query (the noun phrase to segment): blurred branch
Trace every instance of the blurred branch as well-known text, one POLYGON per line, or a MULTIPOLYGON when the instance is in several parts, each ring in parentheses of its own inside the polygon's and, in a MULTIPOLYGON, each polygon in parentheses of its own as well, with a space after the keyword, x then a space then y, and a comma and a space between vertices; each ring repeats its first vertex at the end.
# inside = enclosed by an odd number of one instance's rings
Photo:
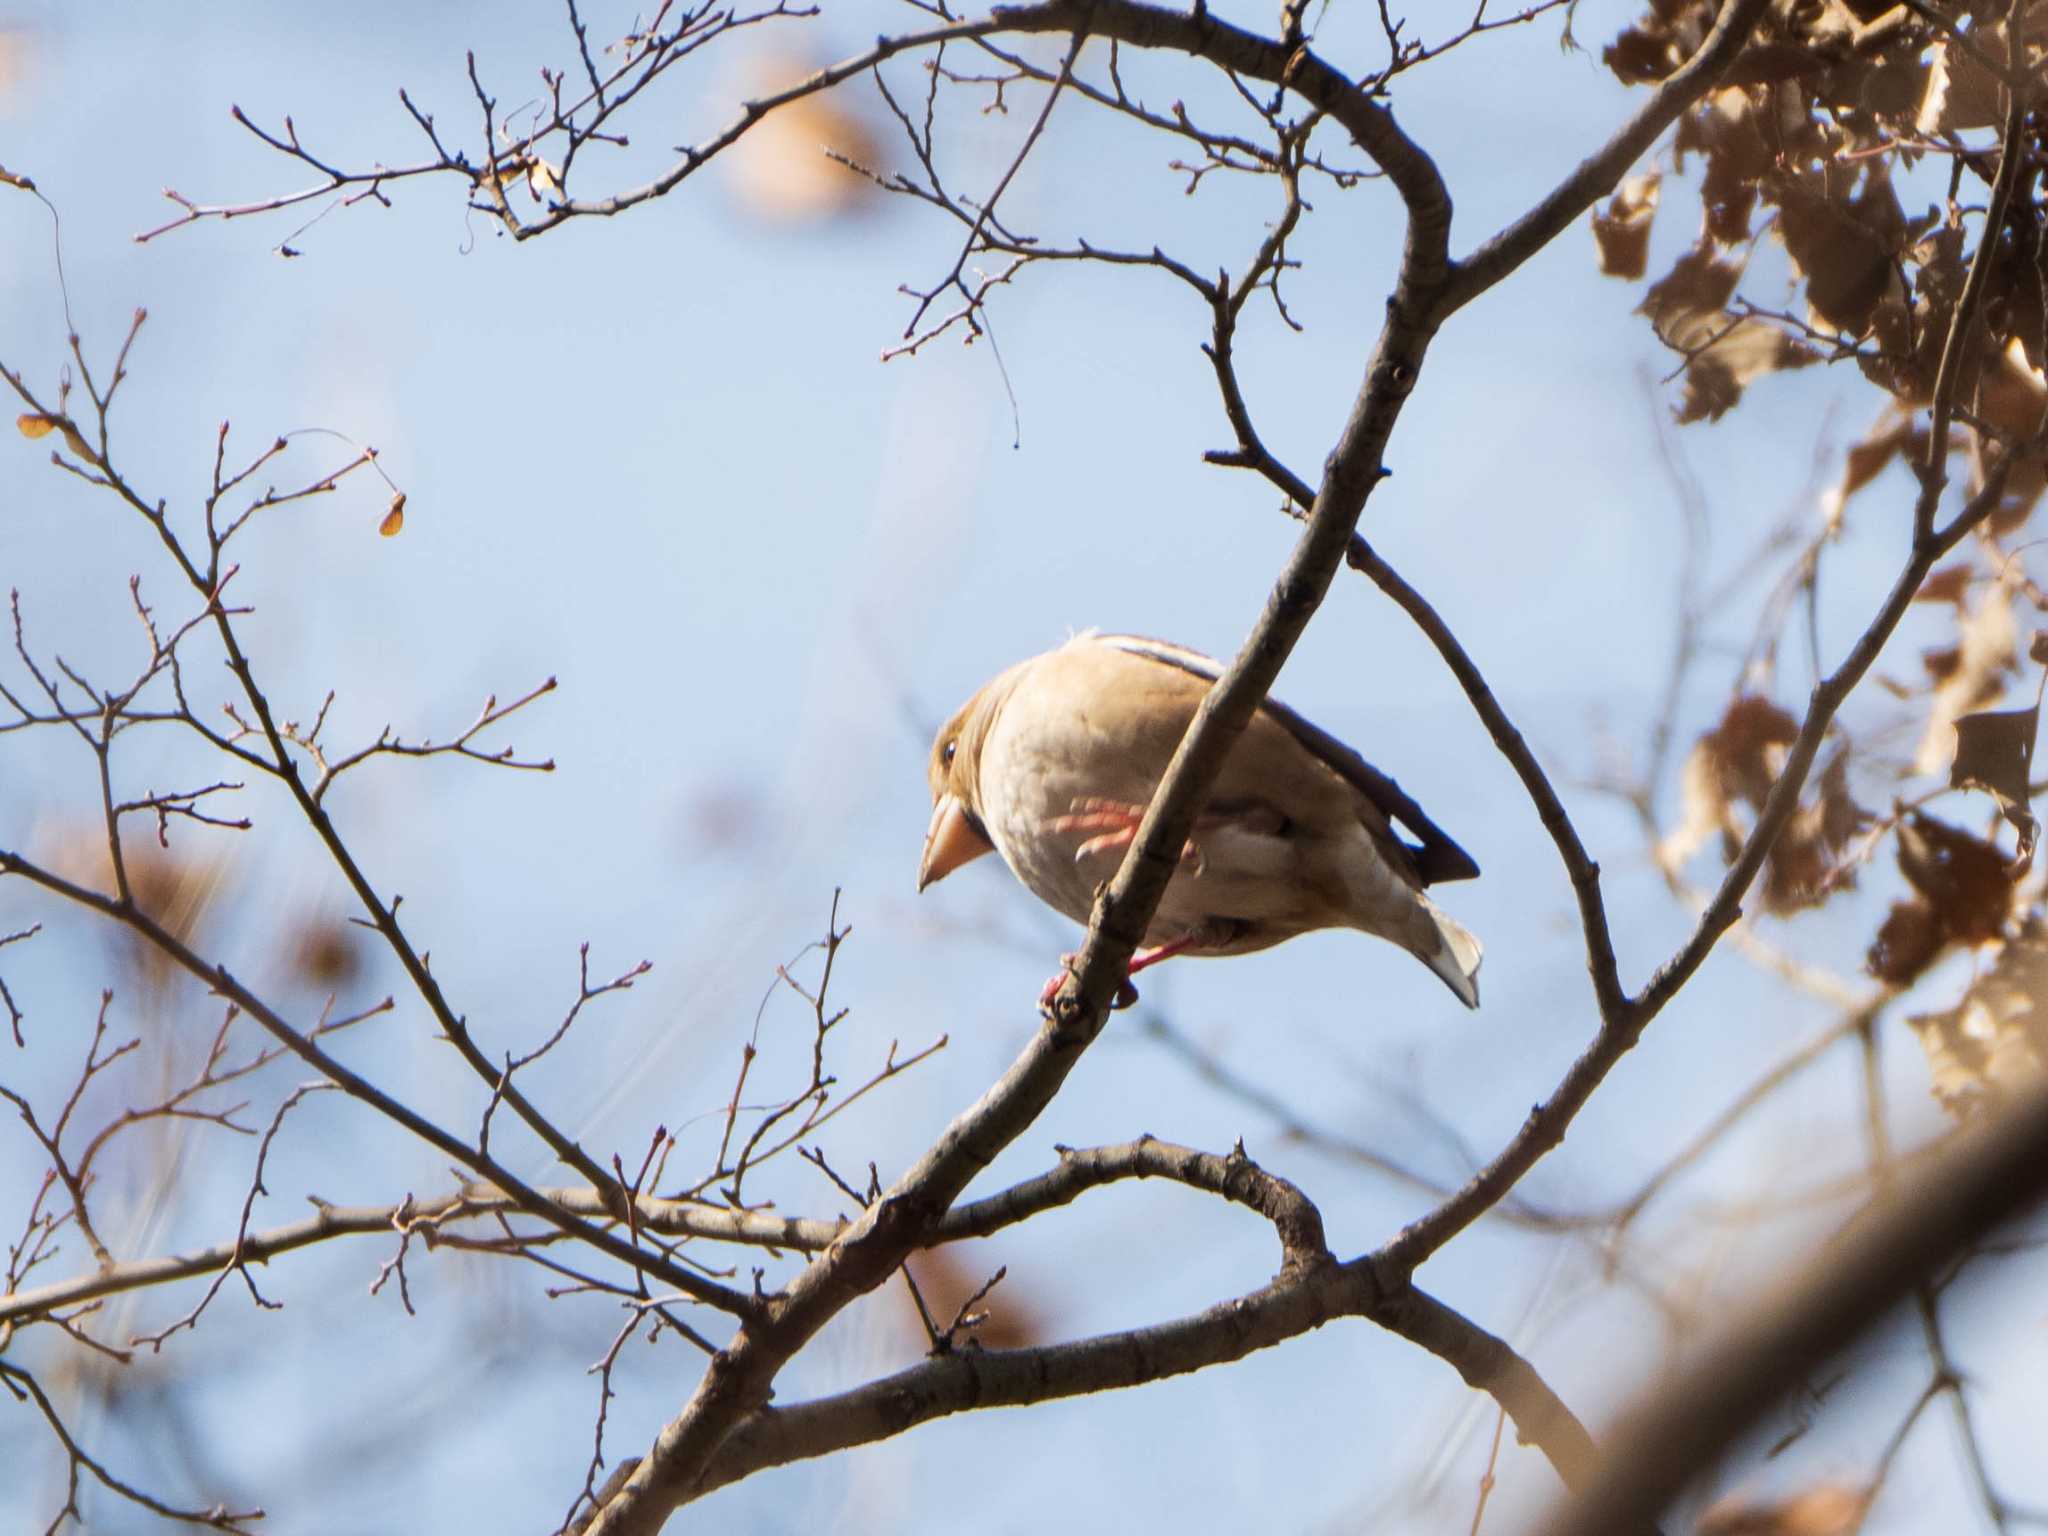
MULTIPOLYGON (((1982 487, 1947 525, 1916 544, 1879 609, 1838 668, 1816 684, 1805 717, 1764 806, 1687 941, 1616 1015, 1605 1015, 1594 1040, 1545 1102, 1537 1106, 1506 1148, 1453 1199, 1407 1229, 1387 1251, 1398 1262, 1419 1263, 1517 1183, 1521 1176, 1557 1144, 1585 1102, 1668 1002, 1685 986, 1721 937, 1740 917, 1742 900, 1797 805, 1805 780, 1837 710, 1869 669, 1907 611, 1933 565, 2000 505, 2007 468, 2028 444, 2007 448, 1982 487)), ((1484 715, 1492 701, 1467 688, 1484 715)))
POLYGON ((1662 1163, 1612 1215, 1611 1221, 1617 1235, 1635 1222, 1645 1208, 1774 1095, 1845 1040, 1868 1028, 1891 997, 1883 992, 1864 1005, 1837 1018, 1799 1048, 1779 1060, 1731 1099, 1698 1133, 1662 1163))
MULTIPOLYGON (((287 439, 279 436, 239 471, 226 473, 227 425, 217 434, 211 490, 204 503, 204 552, 188 544, 171 525, 164 503, 147 501, 113 460, 107 409, 127 355, 104 396, 93 385, 82 347, 74 336, 72 349, 97 414, 96 449, 68 415, 68 382, 53 408, 44 403, 22 375, 0 364, 2 377, 40 421, 56 422, 73 451, 94 466, 84 477, 112 494, 143 519, 203 604, 202 614, 164 646, 135 588, 135 601, 152 644, 151 664, 124 694, 102 696, 74 676, 73 682, 100 705, 95 733, 84 714, 65 710, 56 683, 37 666, 24 643, 16 604, 16 650, 64 723, 70 723, 96 757, 116 895, 109 899, 36 868, 16 855, 0 851, 0 873, 17 873, 131 927, 181 965, 212 982, 214 974, 171 934, 139 913, 129 883, 108 759, 124 711, 148 682, 168 669, 177 692, 181 718, 215 747, 266 773, 287 791, 356 897, 447 1039, 476 1076, 534 1133, 593 1188, 609 1194, 616 1216, 631 1209, 623 1188, 609 1172, 526 1097, 512 1080, 518 1064, 493 1062, 470 1033, 397 918, 400 898, 382 899, 321 798, 334 776, 380 750, 422 756, 451 752, 506 766, 542 766, 472 749, 474 735, 551 689, 552 680, 503 708, 488 700, 476 724, 451 742, 408 747, 383 733, 371 748, 328 766, 317 743, 327 706, 308 731, 279 720, 259 683, 221 593, 235 569, 223 562, 228 543, 256 510, 332 490, 342 477, 364 467, 377 468, 375 449, 362 449, 346 465, 289 490, 268 489, 223 526, 216 515, 223 499, 286 449, 287 439), (203 620, 210 623, 254 724, 227 707, 236 732, 226 736, 200 721, 186 702, 175 643, 203 620), (312 755, 321 777, 309 785, 293 746, 312 755), (245 737, 258 737, 265 751, 242 745, 245 737)), ((373 1088, 315 1049, 312 1061, 348 1091, 419 1133, 429 1124, 373 1088)), ((729 1310, 746 1311, 750 1300, 649 1255, 665 1278, 704 1300, 716 1294, 729 1310)), ((310 1045, 275 1014, 244 1001, 247 1010, 294 1052, 310 1045)), ((620 1259, 635 1251, 634 1245, 556 1212, 620 1259)), ((507 1188, 525 1187, 487 1170, 487 1143, 468 1154, 453 1152, 466 1166, 507 1188)))
MULTIPOLYGON (((1446 1198, 1453 1192, 1446 1183, 1397 1158, 1305 1120, 1283 1097, 1240 1075, 1158 1014, 1149 1012, 1137 1019, 1138 1027, 1209 1086, 1269 1116, 1287 1141, 1375 1170, 1397 1182, 1439 1199, 1446 1198)), ((1537 1230, 1580 1230, 1599 1219, 1533 1206, 1512 1195, 1488 1213, 1510 1224, 1537 1230)))
POLYGON ((273 1143, 290 1111, 312 1094, 337 1090, 337 1085, 326 1081, 301 1084, 281 1101, 260 1143, 254 1171, 244 1201, 233 1249, 198 1302, 179 1318, 153 1333, 135 1337, 133 1345, 147 1344, 159 1353, 165 1341, 182 1329, 195 1328, 199 1319, 217 1295, 230 1274, 240 1274, 252 1300, 259 1309, 274 1310, 282 1304, 265 1299, 248 1270, 249 1256, 246 1250, 249 1223, 257 1196, 269 1193, 262 1176, 273 1143))
POLYGON ((1736 1322, 1704 1360, 1640 1410, 1613 1437, 1594 1484, 1543 1522, 1544 1536, 1591 1536, 1648 1523, 1774 1402, 1865 1333, 1970 1245, 2039 1204, 2048 1187, 2048 1093, 2035 1093, 1984 1126, 1967 1128, 1889 1194, 1881 1196, 1799 1273, 1783 1293, 1736 1322))
POLYGON ((0 1384, 19 1402, 32 1402, 63 1449, 66 1459, 66 1495, 64 1504, 47 1529, 54 1533, 68 1521, 84 1522, 78 1500, 84 1474, 122 1499, 165 1519, 251 1536, 260 1528, 250 1523, 263 1518, 264 1510, 231 1511, 220 1504, 208 1509, 183 1508, 166 1503, 112 1473, 78 1443, 39 1382, 27 1371, 0 1358, 0 1384))
MULTIPOLYGON (((2018 1510, 1997 1491, 1990 1474, 1963 1375, 1953 1360, 1942 1315, 1943 1291, 1961 1274, 1961 1266, 1990 1244, 1966 1243, 1954 1262, 1938 1265, 1912 1288, 1913 1311, 1930 1372, 1926 1386, 1908 1410, 1869 1477, 1863 1497, 1866 1509, 1873 1504, 1905 1439, 1928 1405, 1945 1395, 1952 1410, 1959 1450, 1972 1488, 1991 1526, 2002 1536, 2008 1536, 2018 1510)), ((1881 1197, 1897 1198, 1902 1170, 1895 1149, 1875 1021, 1867 1021, 1860 1034, 1865 1135, 1870 1172, 1881 1197)))
POLYGON ((238 1006, 286 1048, 348 1094, 507 1192, 522 1209, 634 1269, 654 1275, 694 1298, 741 1317, 754 1312, 757 1304, 746 1295, 708 1280, 567 1211, 520 1180, 489 1155, 454 1136, 376 1086, 321 1048, 310 1035, 297 1029, 221 965, 207 961, 131 901, 105 895, 73 883, 11 851, 0 848, 0 875, 15 875, 131 929, 178 966, 238 1006))

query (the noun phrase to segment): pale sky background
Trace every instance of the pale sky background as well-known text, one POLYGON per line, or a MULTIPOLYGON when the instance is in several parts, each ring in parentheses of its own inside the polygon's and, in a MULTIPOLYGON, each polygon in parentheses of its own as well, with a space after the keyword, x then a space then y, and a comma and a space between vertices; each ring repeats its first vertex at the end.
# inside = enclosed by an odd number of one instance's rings
MULTIPOLYGON (((343 163, 410 162, 420 147, 396 90, 473 135, 464 48, 508 106, 574 53, 558 6, 277 6, 1 9, 17 63, 0 93, 0 165, 32 176, 60 208, 72 308, 94 359, 108 358, 134 305, 151 311, 117 415, 119 459, 142 488, 193 507, 223 418, 246 449, 308 425, 374 444, 409 501, 403 535, 377 538, 384 497, 370 484, 267 518, 239 549, 248 643, 281 714, 306 719, 332 687, 331 740, 447 732, 552 674, 562 687, 497 738, 561 764, 550 778, 445 763, 376 765, 335 793, 340 823, 491 1050, 530 1047, 573 998, 579 941, 598 975, 655 962, 636 991, 596 1006, 528 1088, 591 1147, 635 1159, 657 1123, 688 1130, 671 1169, 695 1168, 775 967, 820 932, 835 886, 854 931, 834 982, 842 1081, 945 1032, 950 1047, 820 1136, 841 1170, 898 1172, 1022 1047, 1039 985, 1073 937, 990 859, 914 897, 929 730, 985 677, 1087 625, 1143 631, 1227 656, 1243 638, 1296 531, 1253 479, 1199 462, 1226 439, 1194 297, 1160 273, 1038 270, 1001 295, 992 315, 1010 390, 986 344, 879 363, 959 234, 908 202, 820 226, 766 226, 714 170, 669 199, 516 247, 434 181, 328 217, 275 254, 303 212, 129 239, 172 214, 163 186, 209 202, 264 196, 306 180, 229 120, 231 102, 343 163)), ((1681 540, 1651 429, 1669 364, 1578 228, 1449 325, 1431 353, 1367 515, 1374 542, 1445 613, 1553 771, 1604 870, 1625 982, 1637 986, 1689 928, 1649 866, 1632 818, 1585 783, 1619 752, 1639 752, 1667 670, 1681 540)), ((219 1474, 203 1495, 264 1497, 279 1533, 550 1528, 582 1479, 610 1305, 541 1299, 536 1271, 416 1255, 413 1317, 365 1291, 390 1245, 357 1240, 285 1258, 260 1277, 284 1311, 257 1313, 237 1284, 113 1399, 82 1398, 38 1337, 17 1344, 116 1466, 176 1498, 192 1461, 219 1474), (362 1449, 396 1433, 405 1449, 359 1477, 362 1449)), ((1426 642, 1359 577, 1343 575, 1277 691, 1400 779, 1486 870, 1442 900, 1487 942, 1484 1011, 1468 1016, 1423 968, 1358 936, 1320 935, 1259 956, 1154 971, 1144 1002, 1314 1123, 1455 1179, 1502 1143, 1593 1032, 1569 884, 1527 800, 1426 642)), ((737 1531, 1463 1530, 1493 1417, 1437 1360, 1349 1323, 1228 1367, 1131 1393, 933 1424, 891 1444, 755 1478, 683 1517, 737 1531)), ((1460 252, 1526 206, 1635 105, 1596 60, 1632 7, 1585 0, 1573 25, 1593 54, 1560 52, 1556 18, 1478 43, 1399 82, 1394 103, 1452 186, 1460 252)), ((1278 1259, 1268 1227, 1217 1202, 1150 1185, 1105 1191, 973 1255, 1063 1338, 1169 1318, 1263 1283, 1278 1259)), ((1828 1013, 1723 951, 1620 1069, 1523 1193, 1553 1207, 1618 1198, 1828 1013)), ((1203 1085, 1130 1017, 1117 1020, 1051 1109, 976 1190, 1047 1167, 1054 1147, 1154 1135, 1222 1152, 1235 1140, 1317 1200, 1344 1257, 1385 1240, 1427 1197, 1285 1139, 1262 1110, 1203 1085)), ((1254 305, 1245 380, 1270 444, 1312 476, 1355 390, 1400 237, 1391 193, 1317 187, 1288 294, 1302 337, 1254 305)), ((1522 1349, 1596 1429, 1657 1357, 1657 1314, 1586 1248, 1492 1222, 1456 1242, 1419 1281, 1522 1349)), ((0 585, 20 588, 32 645, 112 680, 137 664, 127 576, 171 614, 184 606, 146 529, 15 442, 0 465, 0 585)), ((1186 199, 1168 147, 1071 102, 1004 200, 1019 227, 1242 265, 1275 189, 1218 183, 1186 199)), ((1681 437, 1708 497, 1711 573, 1726 572, 1784 517, 1814 515, 1816 447, 1853 441, 1880 403, 1850 372, 1818 369, 1758 386, 1751 410, 1681 437)), ((446 1187, 440 1160, 331 1095, 298 1110, 277 1143, 255 1225, 446 1187)), ((337 881, 273 798, 254 796, 234 861, 212 952, 312 1017, 319 1000, 285 980, 276 921, 344 911, 337 881)), ((114 968, 92 924, 37 909, 49 931, 3 957, 32 1045, 6 1079, 61 1094, 114 968)), ((1861 1160, 1849 1053, 1708 1164, 1690 1198, 1790 1191, 1861 1160)), ((2018 1498, 2044 1335, 2008 1286, 1955 1339, 1982 1377, 1994 1462, 2018 1498)), ((0 199, 0 359, 50 385, 64 342, 44 211, 0 199)), ((1638 1236, 1637 1264, 1736 1297, 1822 1230, 1806 1223, 1678 1236, 1683 1198, 1638 1236)), ((48 733, 0 738, 0 845, 55 837, 93 812, 84 754, 48 733)), ((1822 642, 1837 657, 1890 581, 1909 523, 1896 476, 1872 489, 1826 564, 1822 642)), ((1902 1342, 1855 1377, 1874 1417, 1840 1416, 1753 1478, 1760 1488, 1858 1472, 1925 1373, 1902 1342)), ((217 1132, 193 1136, 184 1203, 126 1232, 138 1256, 231 1237, 255 1147, 217 1132)), ((347 1059, 462 1128, 480 1106, 415 1007, 349 1038, 347 1059)), ((840 1322, 781 1382, 785 1402, 899 1369, 918 1357, 894 1289, 840 1322)), ((725 116, 747 48, 714 49, 628 119, 640 165, 725 116)), ((689 1393, 698 1357, 671 1341, 628 1352, 607 1447, 635 1455, 689 1393)), ((1929 1416, 1871 1529, 1903 1531, 1959 1494, 1945 1420, 1929 1416)), ((46 1517, 57 1496, 41 1425, 0 1413, 0 1525, 46 1517)), ((1882 906, 1866 893, 1789 932, 1801 952, 1853 976, 1882 906)), ((986 119, 961 100, 960 185, 992 185, 1029 118, 986 119)), ((1536 1451, 1505 1449, 1488 1530, 1511 1530, 1557 1486, 1536 1451)), ((1903 1135, 1937 1128, 1917 1048, 1894 1016, 1885 1055, 1903 1135)), ((806 1070, 808 1014, 786 994, 761 1013, 762 1073, 806 1070)), ((850 5, 801 33, 819 59, 848 54, 910 9, 850 5)), ((1719 632, 1680 735, 1712 724, 1756 607, 1719 632)), ((10 1231, 39 1166, 18 1126, 0 1150, 0 1231, 10 1231)), ((841 1208, 822 1178, 795 1162, 763 1183, 791 1211, 841 1208)), ((130 787, 163 786, 193 759, 140 736, 130 787)), ((112 1331, 162 1323, 197 1299, 193 1287, 139 1298, 112 1331)), ((1693 238, 1689 194, 1667 186, 1658 254, 1693 238)), ((1354 68, 1378 57, 1338 5, 1324 38, 1354 68)), ((1887 662, 1905 674, 1939 617, 1919 616, 1887 662)), ((100 1501, 96 1529, 141 1530, 144 1517, 100 1501)), ((1953 966, 1926 983, 1930 1006, 1954 999, 1953 966)), ((398 982, 373 961, 357 1002, 398 982)), ((31 909, 0 889, 0 929, 31 909)), ((130 1033, 152 1020, 116 991, 130 1033)), ((631 18, 590 12, 598 39, 631 18)))

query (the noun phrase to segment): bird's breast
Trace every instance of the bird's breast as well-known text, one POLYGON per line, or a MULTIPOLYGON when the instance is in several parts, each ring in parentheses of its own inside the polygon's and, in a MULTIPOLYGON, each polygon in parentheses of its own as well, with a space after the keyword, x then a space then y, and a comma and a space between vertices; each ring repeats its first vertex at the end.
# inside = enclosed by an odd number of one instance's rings
MULTIPOLYGON (((1039 899, 1079 923, 1088 922, 1098 885, 1112 877, 1129 850, 1130 839, 1111 830, 1116 810, 1126 811, 1130 833, 1155 792, 1169 753, 1097 725, 1087 712, 1017 711, 1015 699, 984 743, 979 775, 981 814, 991 840, 1017 878, 1039 899)), ((1198 822, 1193 851, 1176 870, 1143 941, 1149 947, 1193 933, 1218 935, 1202 945, 1218 953, 1257 949, 1334 920, 1320 894, 1303 880, 1303 848, 1294 829, 1276 825, 1273 812, 1242 815, 1223 805, 1198 822)))
POLYGON ((1012 720, 999 720, 984 745, 979 777, 983 820, 991 840, 1016 877, 1041 900, 1077 922, 1088 921, 1096 885, 1116 868, 1116 859, 1077 858, 1090 833, 1058 826, 1080 801, 1114 795, 1119 786, 1138 795, 1140 804, 1150 797, 1151 784, 1129 784, 1112 757, 1092 748, 1084 722, 1070 719, 1047 721, 1030 730, 1017 730, 1012 720))

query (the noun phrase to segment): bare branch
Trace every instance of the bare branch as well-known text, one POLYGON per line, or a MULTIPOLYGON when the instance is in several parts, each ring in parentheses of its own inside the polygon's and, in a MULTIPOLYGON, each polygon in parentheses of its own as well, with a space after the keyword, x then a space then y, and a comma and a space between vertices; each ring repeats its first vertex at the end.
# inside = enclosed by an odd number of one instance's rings
POLYGON ((0 1382, 19 1400, 32 1401, 67 1456, 67 1500, 49 1529, 53 1532, 69 1520, 83 1520, 78 1504, 81 1471, 127 1502, 167 1519, 250 1536, 260 1529, 251 1523, 264 1517, 261 1508, 235 1512, 218 1505, 208 1509, 183 1508, 165 1503, 111 1472, 79 1444, 34 1376, 20 1367, 0 1358, 0 1382))

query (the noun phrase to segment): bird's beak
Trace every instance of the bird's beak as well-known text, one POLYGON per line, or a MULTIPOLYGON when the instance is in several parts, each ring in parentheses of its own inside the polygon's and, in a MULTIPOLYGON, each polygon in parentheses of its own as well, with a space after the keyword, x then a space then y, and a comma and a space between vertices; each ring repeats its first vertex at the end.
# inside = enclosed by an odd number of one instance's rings
POLYGON ((993 845, 958 796, 949 793, 940 797, 935 806, 924 844, 917 885, 920 892, 964 864, 993 850, 993 845))

